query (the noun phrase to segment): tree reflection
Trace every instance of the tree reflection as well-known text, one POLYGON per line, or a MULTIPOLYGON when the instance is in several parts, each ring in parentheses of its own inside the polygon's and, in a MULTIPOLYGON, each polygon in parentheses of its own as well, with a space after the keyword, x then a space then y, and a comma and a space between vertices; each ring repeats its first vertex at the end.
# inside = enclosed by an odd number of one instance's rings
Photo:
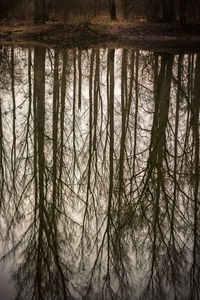
POLYGON ((109 299, 184 299, 199 299, 199 250, 199 132, 200 58, 199 54, 178 55, 162 53, 153 53, 130 49, 91 49, 87 50, 73 49, 46 49, 38 46, 33 50, 1 47, 1 69, 7 71, 0 76, 1 93, 0 110, 0 173, 1 199, 0 206, 2 229, 2 262, 14 257, 13 271, 18 291, 16 299, 109 299))

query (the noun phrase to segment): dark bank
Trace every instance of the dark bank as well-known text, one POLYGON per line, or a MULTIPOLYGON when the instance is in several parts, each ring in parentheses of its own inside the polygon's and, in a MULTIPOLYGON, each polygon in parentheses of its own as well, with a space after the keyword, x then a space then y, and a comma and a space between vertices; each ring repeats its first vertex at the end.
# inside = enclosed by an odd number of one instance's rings
POLYGON ((72 47, 77 46, 82 48, 91 47, 95 45, 108 47, 112 44, 113 47, 130 47, 135 47, 139 44, 140 48, 151 50, 156 50, 165 48, 176 49, 199 49, 200 45, 200 4, 199 0, 191 0, 190 2, 183 0, 173 1, 175 0, 137 0, 133 1, 127 0, 101 0, 97 1, 91 0, 33 0, 30 1, 24 0, 17 1, 13 0, 2 0, 0 6, 0 43, 6 43, 36 45, 37 42, 42 43, 46 46, 54 46, 61 45, 67 47, 72 47))

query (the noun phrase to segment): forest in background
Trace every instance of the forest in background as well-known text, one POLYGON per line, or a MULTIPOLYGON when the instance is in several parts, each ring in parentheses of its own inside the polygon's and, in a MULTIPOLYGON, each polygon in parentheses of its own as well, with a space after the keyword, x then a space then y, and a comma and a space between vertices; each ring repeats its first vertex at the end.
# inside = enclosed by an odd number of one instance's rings
POLYGON ((60 0, 1 0, 0 7, 0 20, 13 17, 23 20, 33 20, 37 23, 43 23, 47 21, 51 21, 68 23, 73 22, 78 23, 96 21, 106 22, 108 19, 121 21, 125 20, 132 21, 138 20, 156 22, 175 22, 177 21, 184 25, 188 23, 199 23, 200 19, 200 0, 192 0, 190 1, 182 0, 106 0, 60 0))

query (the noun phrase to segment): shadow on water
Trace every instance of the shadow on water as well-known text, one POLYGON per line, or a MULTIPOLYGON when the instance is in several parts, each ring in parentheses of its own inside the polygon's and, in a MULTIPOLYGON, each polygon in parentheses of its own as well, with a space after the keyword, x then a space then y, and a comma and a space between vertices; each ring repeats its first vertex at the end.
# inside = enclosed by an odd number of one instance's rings
POLYGON ((199 54, 177 55, 125 49, 91 49, 87 50, 73 49, 64 50, 45 48, 24 49, 11 47, 2 47, 0 55, 0 188, 1 264, 8 274, 12 274, 12 284, 16 290, 16 299, 88 299, 122 299, 200 299, 200 238, 199 167, 200 58, 199 54))

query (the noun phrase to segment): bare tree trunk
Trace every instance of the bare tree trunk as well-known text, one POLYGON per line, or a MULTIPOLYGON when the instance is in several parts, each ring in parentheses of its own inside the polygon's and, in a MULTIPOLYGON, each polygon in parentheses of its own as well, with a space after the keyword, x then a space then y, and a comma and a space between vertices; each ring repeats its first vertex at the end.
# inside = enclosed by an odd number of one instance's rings
POLYGON ((176 101, 176 111, 175 128, 174 147, 174 175, 173 173, 174 179, 174 192, 172 208, 171 225, 171 234, 173 242, 173 245, 175 240, 174 233, 175 213, 175 210, 177 198, 177 166, 178 146, 178 140, 179 120, 179 114, 180 106, 181 94, 180 90, 181 82, 182 69, 183 55, 179 55, 178 64, 178 85, 176 101))
POLYGON ((13 181, 14 198, 15 200, 16 190, 16 106, 15 87, 15 76, 14 72, 15 64, 14 58, 15 59, 14 53, 14 49, 12 46, 11 51, 11 88, 12 92, 13 108, 13 113, 12 128, 13 138, 11 155, 12 173, 13 178, 12 182, 13 181))
POLYGON ((58 138, 57 140, 58 134, 58 120, 59 100, 59 78, 58 74, 59 60, 59 51, 56 49, 54 53, 54 81, 53 100, 53 137, 52 135, 53 141, 53 192, 52 211, 52 224, 56 223, 55 220, 55 211, 57 204, 57 152, 58 138))
POLYGON ((64 148, 64 133, 65 111, 65 102, 66 84, 66 73, 67 59, 67 55, 64 49, 62 54, 63 58, 62 63, 63 66, 61 82, 61 100, 60 119, 60 160, 59 165, 60 163, 59 170, 59 186, 60 188, 58 198, 59 204, 58 202, 59 207, 62 202, 62 182, 63 166, 64 148))
POLYGON ((114 163, 113 165, 114 159, 114 84, 115 86, 114 79, 114 63, 115 51, 116 50, 113 49, 109 50, 109 63, 110 83, 110 94, 109 101, 110 99, 109 108, 110 132, 110 139, 109 160, 109 196, 108 200, 107 219, 107 277, 109 280, 110 274, 110 252, 111 232, 111 211, 112 207, 113 189, 114 163))
POLYGON ((150 21, 155 21, 155 22, 159 20, 160 18, 160 1, 158 0, 151 0, 148 6, 148 14, 150 21))
POLYGON ((3 123, 2 116, 1 101, 2 101, 0 97, 0 209, 2 206, 3 197, 4 187, 4 175, 3 158, 3 123))
POLYGON ((136 52, 136 60, 135 65, 136 63, 135 78, 135 109, 134 132, 134 142, 133 159, 133 176, 135 176, 135 164, 136 158, 137 142, 137 138, 138 114, 139 96, 138 86, 139 86, 138 82, 139 70, 139 56, 140 54, 138 50, 136 52))
POLYGON ((44 23, 46 20, 46 1, 44 0, 34 0, 35 17, 34 20, 35 18, 35 23, 40 24, 44 23))
POLYGON ((126 21, 129 17, 129 8, 130 4, 129 6, 129 0, 124 0, 124 6, 123 4, 124 8, 123 6, 124 14, 124 18, 126 21))
POLYGON ((193 262, 191 272, 191 280, 190 284, 191 288, 190 294, 191 292, 191 299, 198 299, 199 294, 198 290, 199 284, 198 285, 199 279, 199 274, 198 276, 199 268, 199 260, 200 256, 199 253, 200 249, 199 234, 199 225, 200 207, 199 203, 200 185, 200 177, 199 173, 200 165, 200 151, 199 128, 199 123, 200 103, 199 99, 200 91, 200 56, 198 53, 196 60, 195 78, 194 89, 194 99, 192 99, 191 108, 191 124, 193 131, 194 158, 194 167, 193 174, 191 174, 194 187, 193 186, 194 200, 194 210, 193 245, 193 262))
POLYGON ((81 60, 82 52, 79 48, 78 53, 78 64, 79 80, 78 95, 78 108, 81 109, 81 100, 82 94, 81 96, 82 90, 82 67, 81 60))
MULTIPOLYGON (((118 223, 120 222, 121 216, 121 208, 122 204, 121 201, 121 197, 123 193, 124 185, 124 161, 125 149, 126 133, 126 129, 127 109, 128 100, 127 89, 127 61, 128 55, 127 49, 124 49, 122 55, 122 60, 121 81, 121 135, 120 148, 119 169, 119 187, 118 208, 118 223)), ((120 232, 119 234, 119 239, 120 237, 120 232)))
POLYGON ((111 20, 117 20, 116 13, 116 4, 115 0, 109 0, 109 11, 111 20))
MULTIPOLYGON (((37 265, 36 280, 38 295, 40 299, 43 299, 42 286, 42 252, 44 251, 43 247, 44 243, 43 244, 44 226, 45 201, 44 186, 44 140, 45 118, 45 49, 37 47, 34 51, 34 100, 36 111, 35 110, 36 116, 36 120, 35 118, 36 124, 37 138, 35 141, 37 144, 38 156, 39 186, 39 199, 38 203, 39 215, 39 233, 38 242, 37 265)), ((37 153, 35 153, 35 160, 37 156, 37 153)), ((34 208, 37 209, 37 206, 34 208)), ((37 185, 35 188, 37 189, 37 185)))
POLYGON ((89 135, 88 154, 88 167, 87 182, 87 186, 86 201, 84 215, 83 220, 82 235, 81 239, 82 247, 82 260, 84 257, 84 247, 83 240, 84 232, 86 225, 86 221, 88 216, 89 198, 91 190, 91 176, 92 160, 93 146, 92 141, 92 137, 93 129, 92 131, 93 125, 92 127, 93 121, 93 110, 92 105, 93 97, 92 93, 93 87, 93 79, 94 67, 95 51, 96 50, 92 49, 91 54, 90 66, 89 83, 89 135))
POLYGON ((76 98, 77 80, 77 71, 76 60, 77 56, 76 53, 76 49, 74 49, 73 52, 73 68, 74 72, 73 81, 73 152, 74 156, 73 161, 73 181, 74 183, 76 172, 76 165, 77 161, 76 150, 76 98))
POLYGON ((163 21, 168 22, 170 22, 175 21, 176 17, 175 10, 175 1, 173 0, 163 0, 162 3, 162 9, 163 17, 163 21))
POLYGON ((96 151, 97 147, 96 143, 97 141, 97 125, 98 109, 99 101, 98 97, 99 91, 99 63, 100 65, 99 56, 99 49, 97 49, 96 52, 96 66, 95 70, 94 87, 94 131, 93 146, 93 150, 96 151))
POLYGON ((181 24, 184 25, 185 25, 186 21, 186 1, 184 0, 179 0, 179 19, 181 24))

